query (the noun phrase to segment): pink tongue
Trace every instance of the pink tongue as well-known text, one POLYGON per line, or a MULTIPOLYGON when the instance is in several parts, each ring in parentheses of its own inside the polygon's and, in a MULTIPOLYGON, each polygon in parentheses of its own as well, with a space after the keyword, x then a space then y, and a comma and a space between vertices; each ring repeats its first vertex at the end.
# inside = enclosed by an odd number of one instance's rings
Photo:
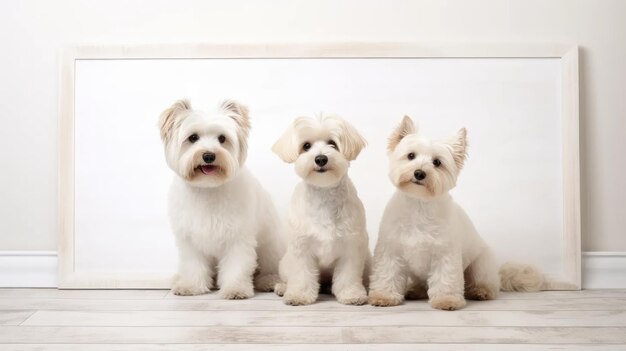
POLYGON ((211 165, 203 165, 200 167, 201 171, 205 174, 208 174, 214 171, 216 167, 211 165))

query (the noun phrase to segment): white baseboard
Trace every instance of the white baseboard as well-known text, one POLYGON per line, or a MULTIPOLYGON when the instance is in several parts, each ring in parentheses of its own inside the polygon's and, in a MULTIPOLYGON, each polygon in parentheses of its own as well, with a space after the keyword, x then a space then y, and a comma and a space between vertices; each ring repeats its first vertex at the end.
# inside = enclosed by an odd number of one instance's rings
MULTIPOLYGON (((57 287, 57 254, 53 251, 0 251, 0 287, 57 287)), ((626 252, 582 252, 582 267, 583 289, 614 288, 626 288, 626 252)))
POLYGON ((626 288, 626 252, 583 252, 582 257, 582 284, 584 289, 617 288, 626 288))
POLYGON ((0 251, 0 287, 57 287, 57 253, 54 251, 0 251))

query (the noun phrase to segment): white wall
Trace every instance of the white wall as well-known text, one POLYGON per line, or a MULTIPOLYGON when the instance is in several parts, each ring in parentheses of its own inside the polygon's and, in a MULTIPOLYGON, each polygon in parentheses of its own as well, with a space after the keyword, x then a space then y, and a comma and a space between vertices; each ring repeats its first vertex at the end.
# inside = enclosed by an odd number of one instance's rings
POLYGON ((589 251, 626 251, 624 200, 626 196, 626 157, 622 154, 626 147, 626 95, 626 21, 626 1, 546 1, 542 0, 490 1, 356 1, 150 1, 19 1, 5 0, 0 3, 0 149, 2 153, 0 175, 0 250, 52 250, 56 249, 57 201, 57 146, 58 50, 67 45, 85 43, 107 44, 217 42, 313 42, 348 41, 394 42, 398 41, 577 42, 581 47, 581 141, 582 153, 583 249, 589 251))

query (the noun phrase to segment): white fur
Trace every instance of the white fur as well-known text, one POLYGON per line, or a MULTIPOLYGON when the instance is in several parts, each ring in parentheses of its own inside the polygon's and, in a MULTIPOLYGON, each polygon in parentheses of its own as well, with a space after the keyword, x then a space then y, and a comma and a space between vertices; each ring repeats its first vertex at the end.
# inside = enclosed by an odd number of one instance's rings
POLYGON ((179 101, 161 114, 160 127, 168 165, 177 173, 170 190, 169 211, 172 228, 175 235, 179 251, 179 263, 178 272, 171 291, 178 295, 196 295, 205 293, 217 286, 214 281, 216 277, 221 296, 227 299, 247 298, 253 296, 253 287, 265 291, 271 291, 279 279, 277 274, 278 262, 284 251, 280 234, 280 224, 270 197, 244 165, 246 153, 249 124, 247 107, 232 101, 225 101, 216 111, 206 112, 192 110, 188 101, 179 101), (201 156, 209 151, 216 155, 215 162, 206 163, 201 156), (203 166, 213 166, 212 170, 205 174, 198 167, 203 166), (197 141, 191 142, 188 138, 193 134, 198 136, 197 141), (220 143, 220 135, 225 138, 220 143))
MULTIPOLYGON (((429 298, 431 305, 435 308, 450 310, 461 308, 465 305, 465 297, 482 300, 495 298, 500 290, 500 280, 498 268, 490 249, 478 233, 464 210, 454 201, 447 191, 453 189, 466 157, 466 132, 463 128, 454 137, 443 140, 431 140, 419 136, 411 119, 406 116, 389 139, 390 175, 391 181, 398 189, 389 202, 382 218, 379 236, 374 255, 373 271, 371 279, 369 301, 372 305, 387 306, 401 304, 406 295, 429 298), (418 181, 416 173, 417 169, 426 172, 426 178, 418 181), (435 159, 439 160, 440 166, 435 166, 435 159)), ((511 277, 507 275, 507 282, 512 282, 511 277)), ((534 279, 541 279, 539 273, 534 279)))
POLYGON ((502 292, 504 291, 536 292, 550 287, 550 282, 541 273, 538 269, 528 265, 507 262, 500 267, 499 272, 502 292))
POLYGON ((272 148, 284 161, 295 164, 296 172, 303 180, 294 191, 289 212, 289 228, 290 236, 286 253, 280 263, 280 276, 285 283, 278 284, 275 290, 280 295, 284 295, 284 303, 292 305, 301 305, 315 303, 321 285, 333 284, 331 290, 340 303, 360 305, 368 301, 363 279, 368 277, 370 259, 364 209, 355 189, 347 174, 350 161, 354 160, 365 145, 365 141, 353 127, 344 120, 336 116, 324 116, 319 119, 298 117, 272 148), (328 164, 322 167, 315 163, 315 157, 321 155, 328 157, 328 164), (302 149, 306 143, 310 143, 310 150, 302 149))

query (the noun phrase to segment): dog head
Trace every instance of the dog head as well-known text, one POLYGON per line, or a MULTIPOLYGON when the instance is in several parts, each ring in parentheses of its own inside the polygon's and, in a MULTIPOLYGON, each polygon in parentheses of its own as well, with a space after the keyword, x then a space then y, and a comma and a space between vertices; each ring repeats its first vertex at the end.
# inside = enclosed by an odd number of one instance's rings
POLYGON ((164 145, 166 160, 169 167, 188 183, 198 187, 216 187, 231 179, 244 164, 247 152, 247 142, 250 126, 247 107, 234 101, 224 101, 215 111, 205 112, 192 109, 189 101, 181 100, 176 102, 162 113, 159 120, 160 134, 164 145))
POLYGON ((298 117, 294 121, 274 145, 272 149, 282 160, 288 163, 295 163, 295 171, 306 183, 320 187, 328 187, 337 184, 345 175, 349 166, 349 162, 355 159, 366 144, 365 140, 352 125, 337 115, 324 115, 316 119, 309 117, 298 117))
POLYGON ((388 145, 388 152, 390 160, 390 178, 393 184, 400 190, 412 196, 423 199, 431 199, 446 193, 455 187, 458 176, 467 156, 467 132, 465 128, 459 130, 455 136, 441 140, 432 140, 419 136, 416 127, 410 117, 406 116, 396 128, 389 138, 388 145))

